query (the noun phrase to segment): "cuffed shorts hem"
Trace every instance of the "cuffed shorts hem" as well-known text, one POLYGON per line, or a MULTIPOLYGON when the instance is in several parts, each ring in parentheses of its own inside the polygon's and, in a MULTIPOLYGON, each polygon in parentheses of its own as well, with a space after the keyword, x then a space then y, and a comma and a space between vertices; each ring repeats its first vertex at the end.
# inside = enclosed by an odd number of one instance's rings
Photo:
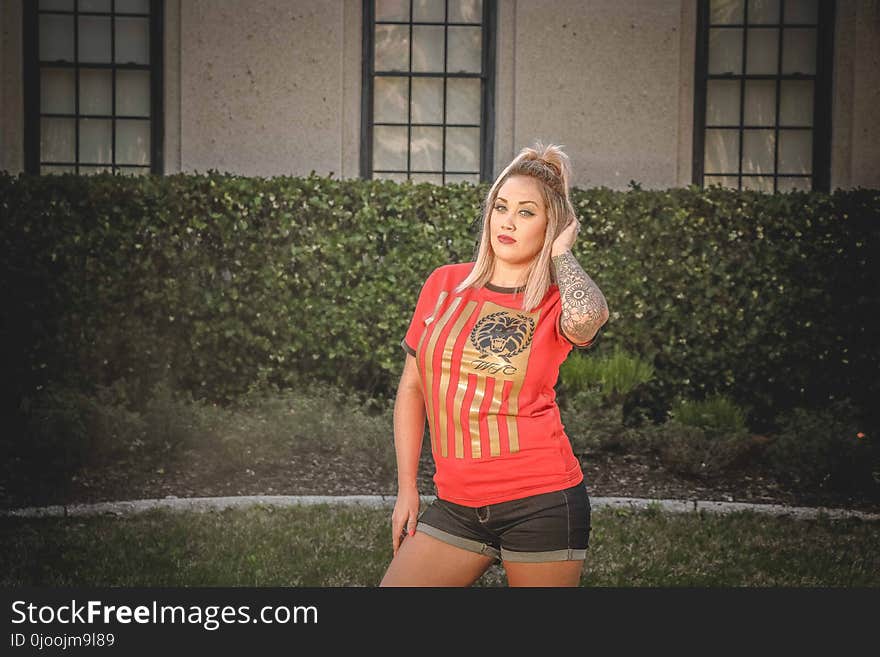
POLYGON ((501 561, 501 554, 499 550, 492 546, 478 541, 457 536, 419 521, 417 525, 416 532, 421 531, 444 542, 469 551, 489 556, 494 558, 496 563, 501 561))
POLYGON ((563 549, 546 551, 530 552, 511 551, 502 547, 501 552, 501 557, 503 561, 530 563, 576 560, 586 560, 587 549, 563 549))

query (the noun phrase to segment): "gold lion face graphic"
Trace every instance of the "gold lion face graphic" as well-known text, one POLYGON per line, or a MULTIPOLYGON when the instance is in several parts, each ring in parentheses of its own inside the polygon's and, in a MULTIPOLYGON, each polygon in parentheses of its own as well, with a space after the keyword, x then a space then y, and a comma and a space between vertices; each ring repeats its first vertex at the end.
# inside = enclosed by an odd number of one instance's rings
POLYGON ((497 312, 488 315, 480 320, 473 328, 470 335, 471 342, 483 357, 492 354, 509 363, 511 357, 520 353, 529 345, 532 339, 536 324, 534 320, 527 316, 502 312, 497 312))

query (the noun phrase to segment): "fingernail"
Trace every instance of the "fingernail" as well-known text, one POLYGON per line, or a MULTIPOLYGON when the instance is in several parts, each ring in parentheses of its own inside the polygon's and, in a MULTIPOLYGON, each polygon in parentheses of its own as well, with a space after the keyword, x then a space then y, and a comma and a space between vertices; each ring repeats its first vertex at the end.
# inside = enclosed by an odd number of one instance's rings
POLYGON ((414 528, 413 530, 412 528, 409 533, 410 536, 413 536, 415 532, 414 528))

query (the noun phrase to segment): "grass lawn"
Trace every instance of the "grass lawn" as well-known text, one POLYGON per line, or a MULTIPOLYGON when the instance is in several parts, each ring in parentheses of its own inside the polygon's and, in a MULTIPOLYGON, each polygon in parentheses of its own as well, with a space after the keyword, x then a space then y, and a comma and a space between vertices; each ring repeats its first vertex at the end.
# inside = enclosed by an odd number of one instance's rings
MULTIPOLYGON (((122 517, 24 519, 7 517, 0 520, 0 575, 3 586, 173 586, 300 586, 305 587, 376 586, 391 557, 390 510, 359 506, 321 505, 283 508, 265 506, 200 513, 157 511, 122 517)), ((880 585, 880 523, 851 520, 777 518, 747 511, 723 516, 709 513, 664 514, 658 510, 593 509, 593 536, 580 583, 592 587, 847 587, 880 585)), ((475 585, 479 586, 507 586, 502 566, 492 566, 475 585)))

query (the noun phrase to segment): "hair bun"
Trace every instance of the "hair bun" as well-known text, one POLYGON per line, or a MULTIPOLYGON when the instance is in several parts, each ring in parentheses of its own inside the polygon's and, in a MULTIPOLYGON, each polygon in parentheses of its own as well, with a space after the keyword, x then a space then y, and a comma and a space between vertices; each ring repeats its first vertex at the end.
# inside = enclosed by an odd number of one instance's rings
POLYGON ((548 160, 543 157, 539 157, 540 161, 550 168, 554 171, 555 175, 560 176, 562 175, 562 171, 560 165, 555 162, 548 160))

